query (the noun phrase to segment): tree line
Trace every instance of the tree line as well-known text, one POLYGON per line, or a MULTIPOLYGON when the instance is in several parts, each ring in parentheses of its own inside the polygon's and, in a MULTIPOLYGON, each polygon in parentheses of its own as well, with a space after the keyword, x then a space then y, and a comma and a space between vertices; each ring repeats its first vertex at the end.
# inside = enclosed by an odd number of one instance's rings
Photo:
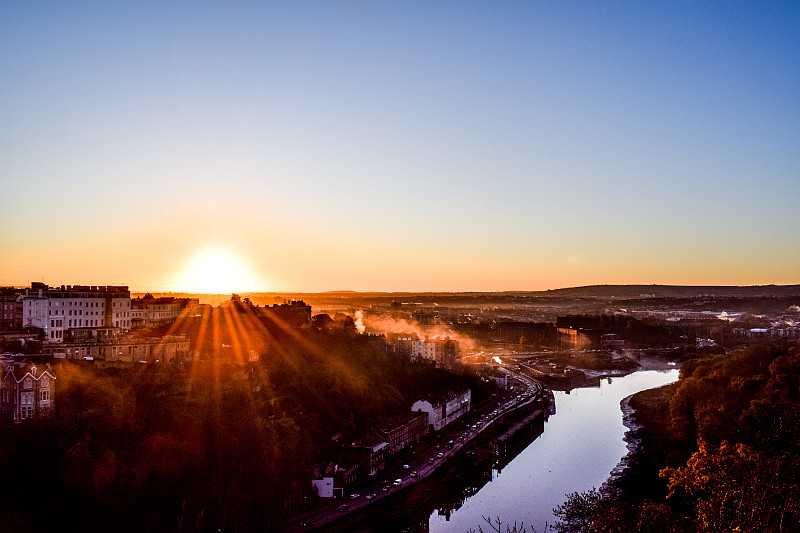
POLYGON ((285 519, 284 497, 295 490, 309 487, 314 464, 331 459, 340 445, 332 437, 347 443, 366 436, 384 420, 409 411, 412 403, 426 393, 448 387, 470 387, 478 401, 490 393, 490 385, 468 369, 451 372, 385 352, 370 337, 356 334, 344 319, 342 328, 324 327, 284 328, 236 307, 210 310, 210 315, 181 321, 164 330, 190 335, 194 359, 190 363, 144 364, 122 368, 109 368, 83 361, 65 361, 57 366, 56 416, 15 425, 5 420, 0 421, 0 477, 8 489, 0 500, 0 529, 19 531, 266 531, 285 519))

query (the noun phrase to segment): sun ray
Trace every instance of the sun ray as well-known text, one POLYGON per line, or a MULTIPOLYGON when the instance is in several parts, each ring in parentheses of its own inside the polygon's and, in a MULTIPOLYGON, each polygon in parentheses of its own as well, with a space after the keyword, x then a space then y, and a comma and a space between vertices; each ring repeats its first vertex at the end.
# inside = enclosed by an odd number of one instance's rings
MULTIPOLYGON (((170 325, 166 333, 160 338, 168 337, 175 334, 183 324, 188 322, 189 312, 190 308, 187 306, 182 309, 177 317, 170 325)), ((162 360, 165 347, 160 341, 153 352, 162 353, 162 360)))
POLYGON ((260 351, 262 359, 261 364, 255 365, 257 377, 260 383, 268 387, 270 392, 274 394, 274 388, 267 372, 265 361, 263 359, 267 352, 270 347, 282 352, 282 348, 277 341, 271 334, 258 317, 250 306, 244 307, 246 315, 254 326, 256 331, 260 333, 263 339, 263 346, 260 351))
POLYGON ((206 334, 210 320, 211 310, 207 308, 203 308, 201 315, 201 323, 197 335, 196 344, 189 376, 189 388, 198 378, 200 362, 203 346, 203 340, 206 334))
POLYGON ((221 409, 222 391, 221 381, 222 367, 223 362, 222 358, 221 345, 220 316, 220 309, 212 309, 212 318, 211 322, 212 338, 212 357, 211 361, 212 365, 212 392, 215 406, 218 411, 221 409))
POLYGON ((270 318, 280 329, 286 333, 298 343, 325 364, 329 366, 333 372, 337 373, 348 380, 352 386, 358 385, 359 387, 363 386, 363 380, 354 375, 351 368, 343 363, 332 358, 323 350, 298 332, 294 327, 273 314, 270 318))
POLYGON ((241 343, 238 332, 239 332, 238 328, 234 322, 233 316, 233 310, 229 307, 223 307, 222 313, 227 331, 231 338, 230 340, 234 355, 235 362, 239 364, 244 364, 245 362, 242 350, 241 343))

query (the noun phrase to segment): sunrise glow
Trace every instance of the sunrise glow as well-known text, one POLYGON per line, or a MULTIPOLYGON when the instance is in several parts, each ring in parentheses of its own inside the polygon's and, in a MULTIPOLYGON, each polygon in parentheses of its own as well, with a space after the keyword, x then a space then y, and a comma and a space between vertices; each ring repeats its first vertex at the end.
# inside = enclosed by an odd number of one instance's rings
POLYGON ((229 251, 220 249, 207 249, 193 256, 188 262, 186 267, 178 277, 176 287, 177 291, 216 294, 223 294, 259 290, 261 285, 244 260, 229 251))

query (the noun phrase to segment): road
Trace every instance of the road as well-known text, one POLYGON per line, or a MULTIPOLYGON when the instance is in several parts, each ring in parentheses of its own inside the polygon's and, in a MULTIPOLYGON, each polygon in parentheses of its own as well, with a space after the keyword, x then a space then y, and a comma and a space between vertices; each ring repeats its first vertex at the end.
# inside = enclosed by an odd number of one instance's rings
POLYGON ((287 521, 283 526, 282 531, 289 533, 297 531, 306 531, 320 527, 350 513, 356 512, 401 490, 406 489, 432 474, 473 439, 500 417, 541 397, 545 390, 540 383, 533 379, 503 366, 511 375, 509 383, 513 380, 517 382, 514 388, 510 387, 503 395, 485 405, 478 411, 471 411, 447 427, 436 442, 421 451, 417 458, 408 463, 409 468, 397 469, 386 474, 387 484, 379 483, 360 489, 358 494, 335 500, 326 505, 287 521), (390 480, 400 480, 400 485, 394 485, 390 480))

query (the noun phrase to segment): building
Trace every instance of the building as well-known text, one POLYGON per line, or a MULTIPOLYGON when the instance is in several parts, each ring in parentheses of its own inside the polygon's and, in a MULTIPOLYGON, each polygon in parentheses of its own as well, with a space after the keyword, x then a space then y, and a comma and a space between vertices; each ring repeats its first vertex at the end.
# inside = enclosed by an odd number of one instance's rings
POLYGON ((388 443, 383 441, 371 440, 367 440, 361 442, 355 443, 350 447, 345 449, 347 457, 357 462, 361 471, 368 476, 375 476, 381 471, 385 469, 385 465, 388 449, 388 443))
POLYGON ((129 363, 144 362, 156 362, 169 363, 175 361, 187 361, 191 356, 189 339, 182 335, 166 335, 162 337, 142 337, 135 335, 117 335, 115 330, 88 328, 84 330, 70 331, 70 337, 64 342, 47 344, 42 347, 42 353, 58 359, 87 359, 129 363), (90 333, 87 338, 83 333, 90 333))
POLYGON ((344 493, 344 489, 352 484, 358 479, 359 467, 358 463, 338 463, 333 462, 314 467, 314 479, 312 479, 312 486, 319 497, 324 498, 342 497, 344 493))
POLYGON ((425 399, 419 400, 412 405, 411 411, 427 414, 429 428, 433 431, 438 431, 470 411, 471 395, 471 390, 467 389, 459 392, 453 391, 449 391, 429 396, 425 399))
POLYGON ((413 342, 420 340, 415 333, 388 333, 386 336, 387 351, 408 357, 411 357, 413 345, 413 342))
POLYGON ((22 316, 23 316, 22 310, 23 306, 21 296, 21 291, 10 287, 0 288, 0 331, 10 331, 21 330, 23 326, 22 316))
POLYGON ((195 314, 199 308, 199 299, 195 298, 184 298, 164 297, 156 298, 149 294, 141 298, 136 298, 131 301, 131 323, 132 327, 144 327, 173 321, 179 317, 195 314))
POLYGON ((23 351, 26 353, 41 353, 41 347, 44 343, 43 332, 37 328, 29 328, 17 331, 10 331, 0 332, 0 347, 5 351, 13 351, 18 352, 23 351))
POLYGON ((293 328, 297 328, 311 323, 311 307, 302 301, 292 301, 284 304, 277 304, 260 308, 262 314, 270 321, 284 327, 289 326, 293 328))
POLYGON ((600 333, 602 325, 600 317, 590 316, 570 315, 572 316, 557 317, 556 325, 558 332, 558 338, 559 346, 564 348, 581 350, 593 348, 599 346, 600 338, 600 333))
POLYGON ((396 421, 392 424, 388 424, 383 428, 377 430, 379 436, 387 442, 388 446, 388 454, 393 455, 401 451, 408 446, 419 441, 429 433, 428 418, 427 414, 423 413, 416 413, 408 416, 404 421, 396 421))
POLYGON ((12 359, 9 354, 0 355, 0 413, 11 416, 12 420, 17 423, 29 418, 49 416, 54 413, 55 403, 55 388, 56 378, 49 366, 37 366, 29 361, 19 362, 12 359))
POLYGON ((505 390, 508 388, 508 374, 504 369, 498 368, 491 372, 491 377, 500 390, 505 390))
POLYGON ((767 328, 752 328, 748 329, 744 328, 739 328, 733 329, 734 336, 738 338, 753 339, 778 338, 793 339, 800 339, 800 326, 789 326, 791 327, 779 328, 775 327, 767 328))
POLYGON ((417 323, 421 325, 430 325, 435 322, 436 316, 434 313, 422 310, 412 312, 412 319, 417 323))
POLYGON ((321 498, 334 498, 334 476, 327 476, 316 479, 312 479, 312 485, 317 494, 321 498))
POLYGON ((23 327, 33 326, 42 329, 48 342, 63 342, 65 332, 71 328, 92 327, 113 327, 123 329, 131 329, 131 302, 130 293, 127 286, 62 286, 58 288, 52 288, 43 283, 35 282, 21 294, 23 327))
POLYGON ((411 357, 412 361, 423 359, 429 360, 435 362, 438 366, 446 368, 453 368, 460 360, 460 352, 458 343, 448 338, 443 340, 431 340, 427 338, 423 340, 416 340, 411 342, 411 357))
POLYGON ((517 344, 535 344, 540 345, 555 338, 555 328, 553 324, 504 320, 497 323, 497 336, 502 341, 517 344))

